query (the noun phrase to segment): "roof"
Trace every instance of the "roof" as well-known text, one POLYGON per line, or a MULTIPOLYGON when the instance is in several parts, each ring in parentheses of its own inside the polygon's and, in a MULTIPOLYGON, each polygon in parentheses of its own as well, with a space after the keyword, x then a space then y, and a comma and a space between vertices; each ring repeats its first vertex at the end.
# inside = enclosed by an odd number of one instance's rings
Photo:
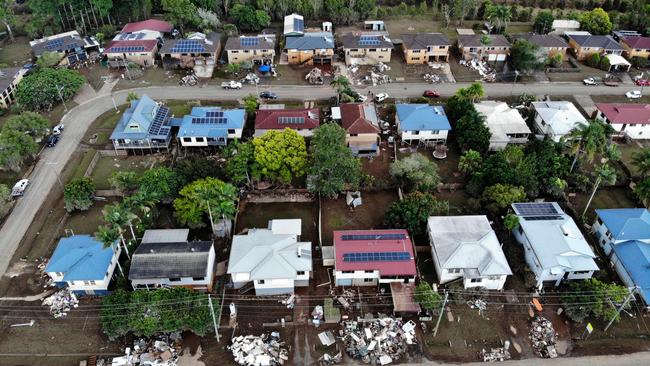
POLYGON ((522 39, 526 40, 531 43, 542 47, 565 48, 569 47, 568 43, 562 38, 556 35, 550 35, 528 34, 518 34, 520 35, 515 35, 515 39, 522 39))
POLYGON ((146 230, 141 240, 141 243, 161 243, 172 242, 170 243, 178 242, 182 242, 187 241, 189 234, 189 229, 150 229, 146 230))
POLYGON ((542 101, 540 102, 533 102, 532 105, 543 121, 548 125, 549 125, 555 135, 565 135, 567 134, 581 123, 588 123, 584 117, 578 110, 573 103, 566 101, 542 101))
POLYGON ((286 36, 291 36, 300 35, 304 33, 304 20, 303 16, 298 14, 293 13, 284 17, 284 30, 283 34, 286 36))
POLYGON ((615 240, 650 240, 650 210, 643 208, 622 208, 620 209, 599 209, 595 211, 597 215, 611 233, 615 240))
POLYGON ((170 39, 165 41, 159 52, 162 54, 181 53, 213 53, 217 52, 220 45, 220 33, 212 32, 207 35, 200 33, 196 33, 194 37, 190 37, 183 39, 170 39))
POLYGON ((13 82, 18 74, 22 69, 21 67, 12 67, 8 68, 0 68, 0 93, 6 90, 13 82))
POLYGON ((509 141, 508 134, 530 134, 531 132, 525 121, 517 109, 510 108, 505 102, 493 101, 483 101, 474 104, 476 111, 482 114, 486 117, 486 124, 492 135, 490 141, 509 141))
POLYGON ((502 35, 496 35, 492 34, 488 35, 480 34, 475 34, 473 35, 459 35, 458 38, 459 45, 463 47, 510 47, 511 45, 509 41, 502 35), (480 40, 485 36, 490 37, 491 43, 487 45, 483 45, 480 40))
POLYGON ((145 30, 157 31, 163 33, 168 33, 172 31, 173 25, 170 23, 165 21, 153 19, 131 23, 127 23, 121 30, 122 33, 130 33, 145 30))
POLYGON ((415 283, 392 282, 390 283, 391 295, 393 303, 394 312, 407 312, 418 313, 421 311, 420 304, 416 302, 414 297, 415 289, 415 283))
POLYGON ((544 202, 540 203, 516 203, 511 206, 519 219, 519 223, 535 255, 543 269, 550 269, 552 274, 560 274, 564 271, 596 271, 598 267, 594 260, 596 256, 572 218, 565 213, 556 202, 544 202))
POLYGON ((103 243, 94 238, 89 235, 72 235, 74 236, 61 238, 46 267, 44 272, 64 272, 63 281, 80 281, 103 280, 114 256, 114 249, 110 247, 105 248, 103 243))
POLYGON ((576 20, 564 19, 555 19, 552 24, 552 28, 555 29, 561 28, 564 29, 579 29, 580 27, 580 22, 576 20))
POLYGON ((224 48, 224 50, 240 50, 269 49, 275 49, 276 40, 274 35, 266 34, 264 35, 250 36, 230 37, 228 38, 224 48))
POLYGON ((361 32, 359 33, 349 33, 345 34, 342 38, 342 44, 344 48, 393 48, 393 44, 390 38, 386 34, 374 32, 361 32))
POLYGON ((192 107, 191 114, 183 116, 180 126, 178 137, 186 137, 190 136, 203 137, 222 137, 227 136, 227 129, 243 129, 245 122, 245 109, 223 109, 220 107, 202 107, 192 107))
POLYGON ((295 279, 298 271, 312 271, 311 242, 298 242, 295 235, 275 234, 269 229, 250 229, 246 235, 235 235, 233 238, 228 266, 228 273, 249 273, 250 280, 287 279, 295 279))
POLYGON ((615 124, 650 124, 650 104, 620 103, 596 103, 596 108, 602 112, 610 123, 615 124))
POLYGON ((185 241, 181 242, 169 242, 159 243, 153 242, 145 243, 141 243, 133 254, 131 260, 129 275, 129 280, 160 278, 205 277, 210 264, 209 259, 213 244, 211 241, 198 241, 190 242, 185 241))
POLYGON ((422 131, 445 130, 452 130, 448 119, 442 106, 440 105, 431 106, 427 104, 396 104, 396 111, 399 121, 401 130, 410 131, 422 131))
POLYGON ((616 255, 633 282, 639 289, 647 305, 650 300, 650 245, 639 241, 627 241, 613 246, 613 250, 616 255))
POLYGON ((405 34, 401 35, 401 37, 404 48, 409 49, 425 49, 429 46, 449 46, 451 45, 447 37, 440 33, 420 33, 416 34, 405 34))
POLYGON ((271 129, 282 129, 286 128, 297 129, 314 129, 318 127, 320 123, 320 111, 317 107, 310 109, 272 109, 258 110, 256 114, 255 123, 255 129, 260 129, 264 130, 271 129))
POLYGON ((70 31, 30 41, 30 46, 34 55, 38 57, 45 52, 63 52, 77 48, 81 48, 98 47, 99 45, 98 41, 92 37, 81 37, 77 31, 70 31))
POLYGON ((268 227, 272 232, 273 234, 282 235, 293 235, 300 236, 302 223, 301 219, 274 219, 269 221, 268 227))
POLYGON ((341 113, 342 126, 348 134, 367 134, 378 133, 380 132, 377 114, 374 104, 366 103, 348 103, 340 105, 341 113))
POLYGON ((117 53, 122 54, 122 53, 145 52, 150 52, 156 49, 158 45, 158 40, 114 40, 109 42, 103 52, 105 54, 113 53, 117 53))
POLYGON ((511 275, 512 273, 497 237, 486 216, 481 215, 473 216, 439 216, 429 217, 427 223, 435 255, 440 268, 447 269, 452 268, 473 269, 477 270, 480 276, 501 275, 511 275))
POLYGON ((612 36, 608 35, 588 35, 570 34, 569 38, 573 39, 576 43, 582 47, 599 48, 610 50, 624 50, 616 40, 612 36))
POLYGON ((603 56, 608 60, 610 65, 612 66, 623 65, 627 66, 631 66, 631 63, 630 63, 623 57, 619 55, 615 54, 607 54, 603 56))
POLYGON ((287 37, 285 40, 285 49, 309 50, 322 49, 332 49, 335 47, 333 34, 330 32, 307 32, 300 36, 287 37))
POLYGON ((641 37, 638 36, 634 37, 626 37, 621 41, 627 44, 630 48, 639 49, 643 49, 647 50, 650 49, 650 37, 641 37))
POLYGON ((335 267, 337 271, 360 270, 370 270, 379 271, 380 276, 394 276, 398 275, 415 276, 417 272, 414 259, 413 246, 407 231, 402 229, 392 230, 365 230, 333 231, 333 237, 335 256, 335 267), (349 257, 353 258, 358 255, 372 255, 385 256, 385 253, 405 253, 403 257, 391 260, 389 256, 378 260, 367 259, 359 260, 347 260, 343 258, 349 257))
POLYGON ((146 95, 142 95, 140 98, 131 102, 131 106, 125 111, 113 131, 110 138, 111 140, 120 139, 144 139, 150 137, 156 137, 165 138, 170 135, 171 127, 169 124, 170 116, 170 110, 166 107, 158 104, 146 95))

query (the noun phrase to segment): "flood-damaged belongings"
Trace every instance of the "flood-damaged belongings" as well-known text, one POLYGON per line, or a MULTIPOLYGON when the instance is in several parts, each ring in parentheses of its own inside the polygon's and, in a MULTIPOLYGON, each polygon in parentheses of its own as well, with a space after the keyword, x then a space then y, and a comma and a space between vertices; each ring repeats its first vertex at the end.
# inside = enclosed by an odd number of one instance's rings
POLYGON ((125 355, 120 357, 115 357, 112 359, 111 366, 177 366, 180 353, 182 349, 182 338, 180 333, 172 333, 168 335, 164 334, 151 339, 140 338, 133 341, 133 347, 127 347, 125 350, 125 355))
POLYGON ((79 302, 77 298, 72 291, 66 288, 51 295, 43 300, 42 305, 49 306, 51 315, 55 318, 62 318, 66 317, 68 312, 73 308, 78 307, 79 302))
POLYGON ((271 366, 282 365, 289 360, 289 354, 285 342, 281 341, 279 332, 272 332, 269 334, 263 334, 260 336, 249 335, 243 336, 239 336, 232 338, 232 344, 227 347, 232 353, 236 363, 243 366, 271 366))
POLYGON ((404 322, 388 317, 366 321, 344 321, 342 324, 343 328, 340 332, 340 335, 345 344, 345 348, 346 352, 350 357, 361 360, 364 364, 376 364, 385 365, 399 360, 407 355, 409 351, 409 346, 416 344, 415 330, 416 324, 412 321, 404 322))
POLYGON ((491 348, 490 350, 482 349, 480 353, 480 357, 483 362, 500 362, 505 361, 511 358, 510 352, 509 354, 510 341, 506 340, 503 347, 491 348))
POLYGON ((537 315, 531 322, 531 327, 529 335, 533 348, 540 357, 547 358, 555 358, 559 356, 555 347, 557 341, 557 337, 551 321, 544 317, 537 315))

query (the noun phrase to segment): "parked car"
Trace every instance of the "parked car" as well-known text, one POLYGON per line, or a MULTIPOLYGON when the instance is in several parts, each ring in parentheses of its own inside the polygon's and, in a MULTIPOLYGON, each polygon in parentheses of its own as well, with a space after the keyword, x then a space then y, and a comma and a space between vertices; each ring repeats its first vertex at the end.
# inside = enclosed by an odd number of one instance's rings
POLYGON ((633 90, 635 91, 629 91, 625 93, 625 96, 630 99, 638 99, 642 97, 641 91, 637 90, 633 90))
POLYGON ((635 81, 636 85, 641 86, 650 86, 650 80, 642 79, 638 79, 635 81))
POLYGON ((63 131, 65 127, 64 124, 59 124, 54 127, 53 126, 52 133, 54 135, 60 135, 63 131))
POLYGON ((21 179, 16 183, 12 189, 11 194, 14 197, 18 197, 24 195, 25 190, 29 184, 30 183, 28 179, 21 179))
POLYGON ((220 86, 224 89, 241 89, 242 87, 242 83, 234 81, 229 81, 227 82, 223 82, 220 86))
POLYGON ((269 91, 264 91, 259 94, 259 96, 260 98, 265 99, 277 99, 277 94, 269 91))
POLYGON ((390 97, 389 96, 387 93, 380 93, 374 96, 376 97, 374 98, 376 102, 382 102, 390 97))
POLYGON ((583 80, 584 85, 591 85, 595 86, 599 84, 598 83, 595 78, 588 78, 583 80))
POLYGON ((438 91, 430 90, 425 90, 423 93, 423 97, 432 98, 436 98, 440 97, 440 93, 438 91))
POLYGON ((355 98, 357 102, 363 103, 364 102, 367 100, 367 96, 359 94, 358 92, 356 97, 357 98, 355 98))
POLYGON ((60 135, 52 134, 54 135, 50 135, 46 142, 46 146, 49 147, 53 147, 58 143, 60 139, 60 135))

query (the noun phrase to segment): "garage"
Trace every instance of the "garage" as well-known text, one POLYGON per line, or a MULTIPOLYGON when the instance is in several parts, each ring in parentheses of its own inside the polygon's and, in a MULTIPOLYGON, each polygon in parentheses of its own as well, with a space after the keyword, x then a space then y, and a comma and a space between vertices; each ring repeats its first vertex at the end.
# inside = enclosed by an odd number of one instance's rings
POLYGON ((506 59, 506 55, 504 54, 498 54, 496 58, 496 61, 505 61, 506 59))
POLYGON ((488 54, 488 61, 496 61, 497 59, 497 55, 495 54, 488 54))

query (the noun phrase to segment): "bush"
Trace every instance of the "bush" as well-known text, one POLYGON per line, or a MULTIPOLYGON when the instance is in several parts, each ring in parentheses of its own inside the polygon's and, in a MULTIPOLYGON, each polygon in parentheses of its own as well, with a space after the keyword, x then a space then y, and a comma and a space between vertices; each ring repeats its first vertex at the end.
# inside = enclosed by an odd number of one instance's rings
POLYGON ((599 54, 595 53, 594 53, 587 58, 587 64, 592 67, 597 68, 600 66, 601 61, 601 57, 599 54))
POLYGON ((79 210, 83 211, 87 210, 92 206, 95 189, 95 185, 93 181, 90 177, 84 177, 71 180, 65 187, 64 192, 64 204, 66 211, 71 212, 75 210, 79 210))

